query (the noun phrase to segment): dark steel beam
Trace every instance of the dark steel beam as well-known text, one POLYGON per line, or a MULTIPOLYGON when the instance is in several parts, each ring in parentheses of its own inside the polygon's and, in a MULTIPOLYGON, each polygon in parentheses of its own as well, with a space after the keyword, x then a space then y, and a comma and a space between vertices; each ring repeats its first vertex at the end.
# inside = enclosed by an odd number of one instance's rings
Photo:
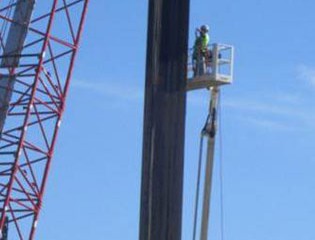
POLYGON ((181 240, 183 189, 185 122, 186 100, 186 93, 185 89, 186 83, 188 39, 189 13, 189 0, 149 0, 149 9, 146 77, 145 96, 142 176, 140 223, 140 240, 181 240))

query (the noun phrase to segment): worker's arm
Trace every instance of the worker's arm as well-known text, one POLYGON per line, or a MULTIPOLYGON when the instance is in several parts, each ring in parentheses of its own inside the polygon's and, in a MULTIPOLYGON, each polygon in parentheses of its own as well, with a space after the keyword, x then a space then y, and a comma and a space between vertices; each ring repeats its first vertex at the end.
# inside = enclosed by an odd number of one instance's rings
POLYGON ((200 29, 198 28, 196 28, 195 33, 195 37, 198 38, 200 33, 200 29))

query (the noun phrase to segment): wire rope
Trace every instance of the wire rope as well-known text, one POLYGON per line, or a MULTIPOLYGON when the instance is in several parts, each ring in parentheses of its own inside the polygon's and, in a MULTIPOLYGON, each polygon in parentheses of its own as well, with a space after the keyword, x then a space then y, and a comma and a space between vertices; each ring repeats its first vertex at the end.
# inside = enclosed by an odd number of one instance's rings
POLYGON ((203 130, 200 135, 199 153, 198 166, 198 170, 196 186, 195 202, 194 215, 193 235, 193 240, 196 240, 196 236, 198 220, 198 219, 199 199, 201 174, 202 163, 203 153, 203 140, 204 136, 203 135, 203 130))
POLYGON ((225 214, 224 197, 224 175, 223 156, 223 144, 222 125, 222 117, 221 98, 221 91, 219 94, 219 139, 219 149, 220 169, 220 212, 221 218, 220 216, 221 221, 220 224, 221 236, 221 240, 224 240, 225 238, 225 227, 224 223, 225 219, 224 214, 225 214))

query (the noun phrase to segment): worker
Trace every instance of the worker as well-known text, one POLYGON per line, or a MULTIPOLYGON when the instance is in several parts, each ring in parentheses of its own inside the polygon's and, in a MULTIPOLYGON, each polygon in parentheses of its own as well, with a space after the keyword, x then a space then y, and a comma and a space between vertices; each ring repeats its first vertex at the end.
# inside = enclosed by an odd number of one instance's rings
POLYGON ((210 40, 209 33, 209 26, 207 25, 203 25, 199 28, 197 28, 195 34, 196 38, 193 50, 193 64, 194 76, 199 76, 204 74, 206 70, 206 62, 209 57, 210 53, 208 49, 208 45, 210 40))

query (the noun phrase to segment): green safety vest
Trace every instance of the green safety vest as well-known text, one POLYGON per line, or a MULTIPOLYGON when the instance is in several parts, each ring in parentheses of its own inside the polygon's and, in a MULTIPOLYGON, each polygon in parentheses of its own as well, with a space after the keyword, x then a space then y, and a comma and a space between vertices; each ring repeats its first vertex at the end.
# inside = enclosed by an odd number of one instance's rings
POLYGON ((197 38, 194 45, 194 58, 197 58, 198 55, 202 53, 205 53, 207 50, 210 39, 209 35, 207 34, 203 35, 202 35, 197 38))

